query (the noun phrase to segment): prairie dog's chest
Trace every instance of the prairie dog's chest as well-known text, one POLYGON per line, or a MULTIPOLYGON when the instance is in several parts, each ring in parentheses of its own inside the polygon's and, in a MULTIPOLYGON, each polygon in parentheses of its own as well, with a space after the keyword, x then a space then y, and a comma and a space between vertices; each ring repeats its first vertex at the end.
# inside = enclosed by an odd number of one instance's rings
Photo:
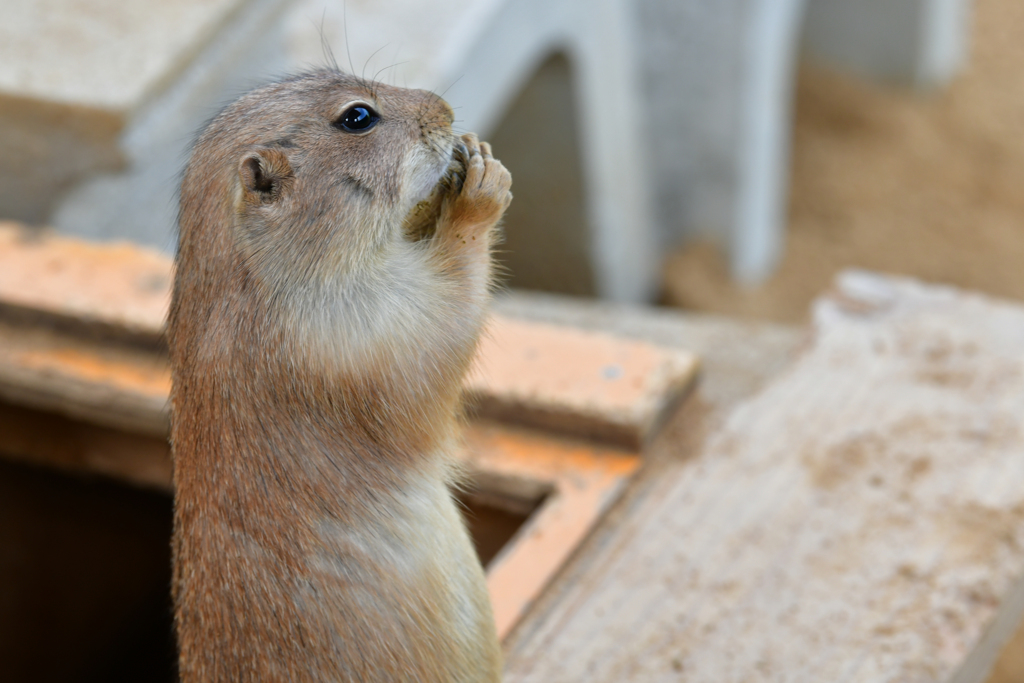
MULTIPOLYGON (((392 582, 415 583, 440 570, 456 558, 463 558, 465 547, 469 542, 465 527, 447 487, 441 480, 417 483, 386 494, 372 496, 379 506, 365 508, 360 514, 345 518, 330 517, 319 520, 314 531, 318 544, 313 561, 326 571, 338 573, 383 572, 392 582)), ((369 579, 369 574, 360 578, 369 579)))
POLYGON ((422 371, 421 358, 424 352, 437 353, 450 343, 463 344, 465 333, 452 322, 461 318, 452 315, 442 288, 413 245, 405 245, 382 257, 377 265, 352 279, 308 285, 287 307, 282 308, 286 326, 295 336, 300 352, 327 368, 349 371, 382 366, 408 366, 405 374, 412 375, 422 371))

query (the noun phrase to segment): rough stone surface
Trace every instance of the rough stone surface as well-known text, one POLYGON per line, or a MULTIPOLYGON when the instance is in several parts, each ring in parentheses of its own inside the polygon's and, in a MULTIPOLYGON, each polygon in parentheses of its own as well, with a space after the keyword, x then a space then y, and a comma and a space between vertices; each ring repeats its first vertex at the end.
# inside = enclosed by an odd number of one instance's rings
POLYGON ((41 108, 49 103, 101 110, 124 115, 141 105, 146 96, 180 71, 185 63, 225 20, 248 0, 173 0, 157 3, 128 3, 116 0, 44 0, 3 0, 0 4, 0 14, 5 19, 0 25, 0 92, 7 96, 37 100, 41 108))
POLYGON ((129 239, 173 251, 177 177, 197 130, 234 95, 283 71, 279 14, 292 0, 174 0, 159 4, 88 0, 0 1, 0 144, 4 164, 0 171, 0 218, 14 219, 97 240, 129 239))
POLYGON ((92 174, 119 171, 129 162, 119 140, 131 118, 183 71, 190 60, 247 0, 176 0, 158 3, 137 3, 114 0, 39 0, 31 2, 4 0, 0 2, 0 146, 7 169, 17 169, 16 173, 4 172, 0 196, 4 216, 37 222, 43 220, 55 197, 77 180, 92 174))
POLYGON ((612 533, 587 549, 534 617, 514 636, 508 660, 507 681, 879 681, 981 681, 1024 608, 1017 599, 1024 575, 1024 384, 1024 309, 976 296, 895 279, 858 275, 846 277, 835 295, 818 305, 814 342, 788 371, 736 408, 692 456, 663 469, 645 495, 632 501, 612 533))

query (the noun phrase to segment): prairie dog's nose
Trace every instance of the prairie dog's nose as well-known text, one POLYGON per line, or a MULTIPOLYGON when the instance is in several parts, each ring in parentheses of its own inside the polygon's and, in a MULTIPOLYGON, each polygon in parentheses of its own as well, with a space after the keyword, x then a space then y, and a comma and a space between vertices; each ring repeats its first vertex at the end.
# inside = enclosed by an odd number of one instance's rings
POLYGON ((425 90, 418 91, 429 101, 428 112, 428 118, 434 118, 439 121, 443 121, 450 126, 454 123, 454 112, 450 105, 442 98, 433 92, 425 90))
POLYGON ((454 123, 454 112, 450 105, 444 99, 439 99, 440 104, 443 106, 443 110, 444 116, 448 124, 451 125, 454 123))

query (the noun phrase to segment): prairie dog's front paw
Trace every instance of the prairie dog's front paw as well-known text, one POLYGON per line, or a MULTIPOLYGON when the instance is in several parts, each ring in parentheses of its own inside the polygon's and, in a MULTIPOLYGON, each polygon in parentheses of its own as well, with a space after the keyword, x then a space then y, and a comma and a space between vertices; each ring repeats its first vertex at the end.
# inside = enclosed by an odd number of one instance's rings
POLYGON ((501 162, 492 156, 490 145, 485 142, 479 142, 475 134, 470 133, 463 136, 462 141, 465 147, 465 179, 458 194, 451 198, 445 212, 447 221, 470 230, 476 226, 484 232, 497 223, 512 200, 511 187, 511 175, 501 162))

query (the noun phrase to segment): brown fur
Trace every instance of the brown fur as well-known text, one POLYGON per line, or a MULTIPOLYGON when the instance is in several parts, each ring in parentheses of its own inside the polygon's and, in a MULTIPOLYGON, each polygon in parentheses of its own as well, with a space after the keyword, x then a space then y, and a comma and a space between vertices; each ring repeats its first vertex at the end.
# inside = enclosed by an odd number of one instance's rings
POLYGON ((461 382, 477 342, 491 278, 490 248, 495 226, 511 199, 509 174, 473 136, 454 137, 449 106, 431 93, 391 87, 324 70, 283 81, 245 94, 210 124, 195 146, 182 183, 179 250, 168 334, 173 372, 172 439, 175 467, 174 590, 182 681, 499 681, 501 659, 483 574, 448 488, 461 382), (456 148, 465 162, 465 183, 449 183, 432 236, 416 241, 402 231, 405 218, 441 178, 456 148), (331 125, 353 100, 370 104, 382 117, 366 134, 349 134, 331 125))

